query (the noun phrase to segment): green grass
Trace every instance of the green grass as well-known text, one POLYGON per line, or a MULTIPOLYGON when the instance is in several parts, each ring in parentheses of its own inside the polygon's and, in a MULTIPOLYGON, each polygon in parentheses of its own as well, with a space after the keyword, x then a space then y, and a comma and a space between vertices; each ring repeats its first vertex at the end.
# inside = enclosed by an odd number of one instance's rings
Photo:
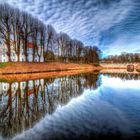
POLYGON ((0 62, 0 68, 3 68, 9 65, 13 65, 15 63, 13 62, 0 62))
POLYGON ((0 64, 0 68, 4 68, 7 64, 6 62, 1 62, 0 64))
POLYGON ((3 83, 9 82, 5 79, 0 79, 0 82, 5 82, 3 83))

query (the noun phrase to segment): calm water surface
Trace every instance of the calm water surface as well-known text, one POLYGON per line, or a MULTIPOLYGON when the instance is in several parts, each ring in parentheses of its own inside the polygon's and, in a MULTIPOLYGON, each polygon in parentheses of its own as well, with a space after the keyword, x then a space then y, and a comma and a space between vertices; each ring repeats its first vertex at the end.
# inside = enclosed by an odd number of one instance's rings
POLYGON ((29 140, 31 139, 35 140, 44 139, 48 140, 65 139, 77 139, 81 138, 86 139, 91 138, 114 137, 126 139, 131 138, 135 138, 135 139, 140 137, 140 75, 136 74, 107 74, 91 73, 89 74, 83 74, 72 76, 68 76, 57 78, 41 79, 18 82, 7 82, 1 80, 0 85, 0 134, 2 139, 10 139, 12 138, 16 140, 21 139, 29 140))

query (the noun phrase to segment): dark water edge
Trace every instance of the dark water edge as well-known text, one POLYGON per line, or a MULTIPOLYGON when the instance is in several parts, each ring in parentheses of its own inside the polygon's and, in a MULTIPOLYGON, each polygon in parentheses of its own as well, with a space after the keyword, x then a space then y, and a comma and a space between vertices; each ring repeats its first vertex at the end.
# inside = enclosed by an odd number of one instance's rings
MULTIPOLYGON (((4 139, 8 138, 12 134, 13 139, 16 140, 20 139, 23 140, 31 140, 29 139, 38 140, 60 140, 95 139, 139 139, 140 137, 140 86, 139 88, 140 81, 139 77, 133 76, 116 75, 85 74, 81 74, 83 75, 69 76, 56 79, 50 79, 46 80, 46 85, 44 82, 40 82, 32 87, 31 85, 26 87, 31 90, 33 88, 32 92, 35 92, 39 94, 30 94, 28 100, 33 104, 29 104, 32 111, 30 112, 26 112, 22 109, 21 112, 25 112, 25 114, 19 112, 22 118, 20 123, 23 122, 21 126, 26 124, 31 123, 31 128, 27 125, 26 129, 16 132, 16 129, 13 127, 16 123, 16 126, 21 125, 12 120, 17 120, 18 118, 11 113, 9 117, 14 119, 10 119, 11 127, 4 127, 5 122, 8 126, 8 121, 2 122, 1 120, 1 126, 0 130, 5 138, 4 139), (47 100, 41 104, 37 104, 42 101, 44 95, 47 100), (25 121, 23 116, 27 116, 31 116, 25 121), (44 91, 43 88, 36 88, 39 86, 44 85, 44 91), (44 104, 44 113, 41 111, 44 104), (39 109, 37 114, 36 110, 37 105, 39 109), (29 118, 32 122, 27 122, 29 118), (47 85, 48 89, 49 90, 45 90, 47 85), (34 121, 33 116, 36 116, 34 121), (61 88, 64 90, 57 90, 61 88)), ((26 89, 23 94, 27 95, 29 90, 26 89)), ((1 117, 0 119, 4 120, 5 116, 1 117)), ((15 110, 15 106, 13 106, 13 111, 15 110)), ((27 103, 27 100, 24 101, 27 103)), ((16 96, 12 96, 15 98, 16 96)))

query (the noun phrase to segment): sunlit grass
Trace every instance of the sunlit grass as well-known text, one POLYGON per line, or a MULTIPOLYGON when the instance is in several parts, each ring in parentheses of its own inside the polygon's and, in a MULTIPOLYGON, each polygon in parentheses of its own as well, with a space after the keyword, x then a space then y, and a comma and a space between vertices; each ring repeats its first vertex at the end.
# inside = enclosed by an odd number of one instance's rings
MULTIPOLYGON (((83 64, 69 63, 65 64, 65 63, 56 62, 44 63, 46 62, 42 63, 34 63, 22 62, 24 63, 19 62, 13 63, 15 62, 10 62, 6 63, 0 63, 1 64, 0 67, 0 73, 5 74, 14 74, 31 73, 35 73, 50 72, 57 71, 74 70, 82 70, 93 69, 94 71, 95 67, 96 66, 89 64, 83 64)), ((98 68, 97 66, 96 69, 98 68)), ((100 67, 99 68, 100 70, 100 67)))

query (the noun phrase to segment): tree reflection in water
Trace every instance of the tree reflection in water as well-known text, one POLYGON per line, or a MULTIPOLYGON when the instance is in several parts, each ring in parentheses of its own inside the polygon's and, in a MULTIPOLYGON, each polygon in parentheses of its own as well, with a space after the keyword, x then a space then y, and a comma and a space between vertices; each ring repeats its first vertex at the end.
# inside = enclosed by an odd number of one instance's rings
POLYGON ((78 96, 82 94, 84 89, 86 88, 95 89, 99 86, 101 82, 100 81, 99 74, 95 74, 91 73, 93 74, 83 74, 72 76, 67 76, 60 78, 52 78, 46 79, 32 80, 21 82, 16 82, 10 83, 4 82, 0 82, 0 132, 3 137, 9 138, 26 129, 30 128, 46 114, 50 114, 54 112, 58 105, 63 105, 67 103, 73 98, 78 96))
POLYGON ((107 75, 109 77, 121 78, 123 80, 140 80, 140 74, 138 73, 139 74, 131 73, 106 73, 108 74, 104 74, 102 75, 107 75))

